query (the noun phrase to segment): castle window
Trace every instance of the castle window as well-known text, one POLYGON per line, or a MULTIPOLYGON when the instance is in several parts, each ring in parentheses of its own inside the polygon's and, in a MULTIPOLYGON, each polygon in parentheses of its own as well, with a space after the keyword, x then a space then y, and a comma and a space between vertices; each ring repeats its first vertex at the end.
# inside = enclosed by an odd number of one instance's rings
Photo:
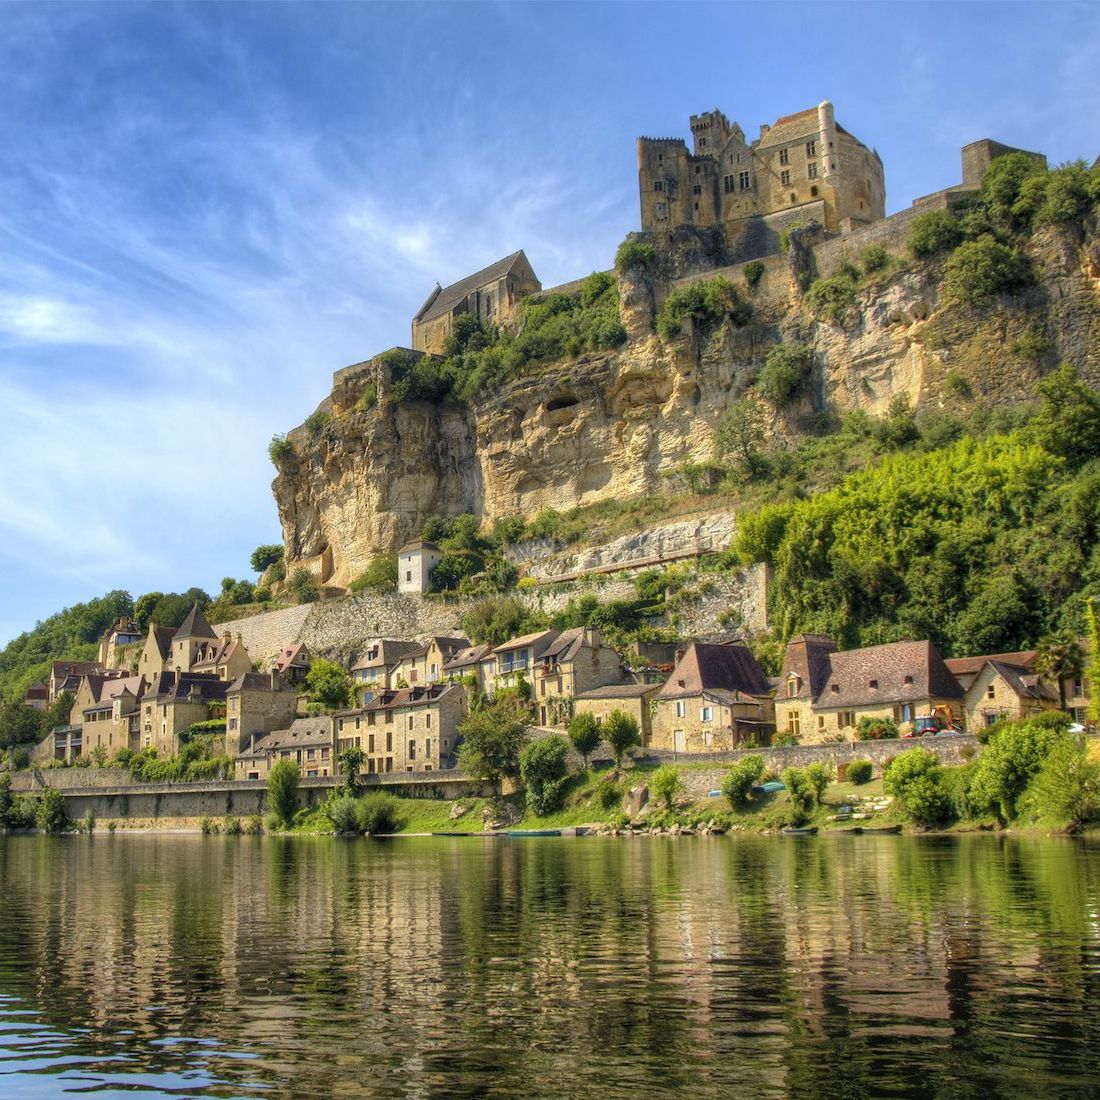
POLYGON ((702 190, 701 185, 697 184, 693 186, 693 195, 700 195, 702 190))
POLYGON ((727 175, 723 177, 723 185, 724 193, 730 193, 734 191, 734 177, 731 175, 727 175))
POLYGON ((661 202, 656 203, 656 217, 659 219, 663 219, 667 218, 667 203, 661 202))
POLYGON ((818 167, 816 162, 811 162, 807 167, 808 178, 813 179, 817 178, 818 173, 817 169, 818 167))
POLYGON ((699 203, 695 201, 694 206, 695 211, 698 211, 699 207, 699 203))
POLYGON ((816 141, 811 141, 806 142, 806 154, 808 158, 816 156, 816 141))
POLYGON ((696 165, 694 171, 696 175, 699 175, 701 171, 700 166, 696 165))
POLYGON ((746 190, 750 188, 750 172, 741 172, 739 175, 739 190, 746 190))
POLYGON ((786 147, 779 151, 779 163, 786 166, 789 162, 789 151, 786 147))
POLYGON ((791 175, 789 170, 785 170, 781 172, 781 183, 785 186, 789 186, 791 182, 791 175))
POLYGON ((663 181, 656 181, 654 184, 654 190, 657 192, 663 192, 664 188, 663 181))
POLYGON ((706 138, 702 136, 699 143, 701 148, 706 146, 706 138))

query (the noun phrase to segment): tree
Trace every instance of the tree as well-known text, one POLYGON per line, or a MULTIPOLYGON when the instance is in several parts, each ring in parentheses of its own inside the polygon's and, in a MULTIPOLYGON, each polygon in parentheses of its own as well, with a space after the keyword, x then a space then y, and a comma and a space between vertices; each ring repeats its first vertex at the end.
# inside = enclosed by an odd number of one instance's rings
POLYGON ((10 821, 10 816, 12 804, 12 798, 10 788, 10 776, 5 773, 0 773, 0 828, 7 827, 10 821))
POLYGON ((1038 646, 1035 669, 1040 676, 1056 682, 1059 696, 1059 708, 1063 711, 1067 710, 1066 702, 1065 679, 1080 676, 1084 666, 1084 653, 1076 636, 1071 631, 1058 634, 1048 635, 1041 639, 1038 646))
POLYGON ((755 753, 741 759, 730 768, 721 785, 721 791, 733 810, 740 809, 748 801, 752 787, 760 780, 765 768, 763 757, 755 753))
POLYGON ((398 560, 396 554, 379 555, 372 559, 366 570, 352 581, 350 586, 351 592, 359 592, 369 588, 381 591, 391 591, 397 589, 398 577, 398 560))
POLYGON ((575 749, 582 757, 586 771, 589 757, 599 745, 602 739, 598 723, 593 715, 587 712, 574 714, 568 724, 568 734, 575 749))
POLYGON ((60 791, 51 788, 44 791, 38 802, 35 814, 35 824, 38 829, 48 834, 54 835, 67 829, 70 823, 64 808, 64 800, 60 791))
POLYGON ((494 783, 518 776, 520 755, 526 735, 526 726, 519 719, 516 709, 510 705, 496 703, 470 715, 459 725, 458 731, 462 739, 458 752, 459 767, 473 777, 494 783))
POLYGON ((915 747, 900 754, 887 767, 884 775, 883 788, 886 793, 894 796, 899 806, 909 819, 920 825, 930 826, 946 820, 950 811, 950 804, 943 781, 941 768, 935 756, 923 748, 915 747))
POLYGON ((806 766, 805 771, 808 780, 814 788, 817 803, 823 802, 826 791, 833 778, 832 770, 822 762, 814 762, 806 766))
POLYGON ((672 810, 676 796, 685 789, 678 769, 669 763, 657 768, 650 777, 648 786, 653 793, 663 804, 666 810, 672 810))
POLYGON ((297 809, 298 792, 300 780, 300 770, 296 762, 283 758, 274 764, 268 778, 268 804, 276 819, 285 826, 289 826, 292 822, 297 809))
POLYGON ((791 826, 797 828, 805 826, 810 820, 816 801, 815 788, 807 776, 804 769, 789 766, 782 774, 782 780, 787 791, 790 805, 788 821, 791 826))
POLYGON ((519 757, 520 778, 526 789, 527 804, 534 814, 541 816, 559 809, 567 778, 567 742, 558 735, 550 735, 530 742, 522 750, 519 757))
POLYGON ((42 713, 18 701, 5 703, 0 711, 0 749, 9 748, 16 745, 33 743, 39 740, 42 735, 42 713))
POLYGON ((944 284, 945 297, 973 304, 982 304, 992 300, 998 293, 1026 283, 1028 276, 1028 269, 1024 257, 1015 249, 999 243, 992 236, 984 235, 975 240, 963 243, 953 253, 945 265, 944 284))
POLYGON ((601 733, 614 752, 617 770, 621 769, 623 755, 631 748, 642 744, 637 720, 621 711, 616 710, 607 716, 601 726, 601 733))
POLYGON ((353 745, 341 751, 338 756, 338 764, 340 772, 344 778, 344 786, 348 795, 354 796, 358 785, 358 780, 366 757, 362 749, 353 745))
POLYGON ((1046 451, 1064 458, 1071 467, 1075 468, 1100 455, 1100 391, 1091 387, 1081 380, 1072 365, 1063 363, 1039 383, 1040 404, 1030 423, 1030 430, 1046 451))
POLYGON ((311 603, 317 600, 319 592, 315 579, 306 566, 299 566, 291 575, 287 583, 290 590, 299 604, 311 603))
POLYGON ((778 344, 768 351, 765 362, 757 377, 756 384, 757 391, 776 408, 785 408, 796 399, 810 373, 812 363, 810 349, 800 344, 778 344))
POLYGON ((270 566, 283 559, 285 549, 279 544, 264 544, 256 548, 252 553, 250 559, 250 566, 255 573, 262 573, 270 566))
POLYGON ((766 437, 768 418, 763 402, 753 397, 743 397, 733 404, 718 425, 715 436, 716 445, 720 454, 732 456, 750 477, 758 474, 763 466, 761 443, 766 437))
POLYGON ((1021 802, 1036 819, 1044 819, 1071 830, 1075 830, 1100 820, 1100 765, 1090 762, 1086 745, 1082 737, 1067 735, 1057 739, 1037 773, 1031 781, 1021 802))
POLYGON ((978 813, 990 813, 996 816, 1002 825, 1006 825, 1015 818, 1017 801, 1039 769, 1059 738, 1066 736, 1065 730, 1042 721, 1032 719, 1014 723, 1006 723, 992 733, 985 748, 976 760, 967 793, 970 805, 978 813))
POLYGON ((317 658, 312 661, 305 681, 310 690, 312 701, 321 704, 326 710, 335 710, 347 706, 352 696, 353 686, 348 674, 342 666, 323 658, 317 658))
POLYGON ((1088 601, 1086 612, 1089 642, 1089 661, 1087 675, 1090 693, 1088 717, 1095 722, 1100 720, 1100 615, 1097 610, 1097 599, 1088 601))
POLYGON ((953 249, 962 240, 962 228, 957 218, 948 211, 932 211, 915 217, 911 225, 908 243, 911 251, 917 256, 930 256, 942 251, 953 249))

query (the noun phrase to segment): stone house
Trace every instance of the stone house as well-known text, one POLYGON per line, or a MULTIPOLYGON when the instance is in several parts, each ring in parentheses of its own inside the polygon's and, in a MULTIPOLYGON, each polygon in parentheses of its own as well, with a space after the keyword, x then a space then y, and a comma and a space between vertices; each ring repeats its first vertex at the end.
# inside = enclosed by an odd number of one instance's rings
POLYGON ((61 693, 67 691, 74 695, 79 688, 81 679, 88 675, 101 674, 104 670, 98 661, 52 661, 48 683, 48 701, 51 705, 61 693))
POLYGON ((637 720, 643 746, 648 746, 652 743, 651 700, 661 687, 661 683, 632 683, 603 686, 578 693, 573 699, 574 714, 589 713, 600 723, 610 714, 617 710, 637 720))
POLYGON ((478 645, 469 645, 453 653, 443 666, 443 677, 449 682, 458 682, 470 676, 476 677, 478 689, 483 692, 487 691, 485 676, 485 663, 494 650, 488 642, 478 645))
POLYGON ((49 685, 43 682, 36 682, 29 685, 24 695, 23 704, 35 710, 45 711, 49 705, 49 685))
POLYGON ((524 298, 539 292, 541 285, 524 252, 521 250, 445 288, 437 285, 412 321, 412 345, 415 350, 439 355, 444 352, 447 340, 453 330, 455 318, 462 314, 472 314, 488 325, 511 319, 519 302, 524 298))
POLYGON ((378 639, 368 645, 363 655, 352 667, 350 673, 361 699, 365 700, 377 692, 389 690, 395 686, 396 679, 393 672, 403 657, 420 649, 422 645, 418 642, 390 639, 378 639))
POLYGON ((140 749, 154 747, 160 757, 171 757, 179 752, 180 738, 194 723, 224 717, 228 684, 211 674, 180 674, 165 672, 156 677, 140 699, 140 749))
POLYGON ((280 674, 284 683, 295 687, 303 683, 309 671, 312 661, 312 657, 305 643, 299 643, 285 647, 275 656, 271 667, 280 674))
POLYGON ((598 630, 591 627, 579 627, 562 631, 537 655, 532 670, 532 696, 538 710, 539 725, 566 725, 572 710, 572 701, 578 693, 624 681, 622 663, 618 653, 603 641, 598 630))
POLYGON ((286 728, 276 730, 255 740, 252 746, 239 755, 235 763, 235 779, 265 780, 274 765, 281 760, 290 760, 299 766, 302 776, 306 778, 326 777, 336 774, 335 767, 334 722, 329 716, 295 718, 286 728))
POLYGON ((945 659, 945 663, 957 680, 964 691, 968 691, 974 681, 984 668, 987 662, 994 661, 1028 671, 1033 671, 1038 655, 1038 650, 1030 650, 969 657, 945 659))
POLYGON ((369 774, 399 771, 432 771, 453 767, 458 737, 458 726, 467 714, 466 692, 459 684, 432 684, 424 686, 382 692, 361 708, 340 712, 335 719, 337 751, 354 746, 362 749, 366 757, 364 769, 369 774))
POLYGON ((122 616, 115 620, 101 638, 99 649, 99 663, 105 668, 120 668, 122 663, 120 651, 122 647, 141 641, 142 634, 130 616, 122 616))
MULTIPOLYGON (((186 673, 193 671, 200 658, 207 666, 212 651, 209 643, 218 641, 218 637, 204 616, 196 602, 182 624, 173 634, 169 662, 171 671, 186 673)), ((208 667, 205 671, 214 671, 208 667)))
POLYGON ((151 679, 163 672, 171 671, 172 641, 176 629, 150 623, 144 643, 139 655, 137 670, 139 674, 151 679))
POLYGON ((853 738, 861 717, 883 717, 895 719, 903 733, 911 730, 914 718, 938 711, 955 721, 963 718, 965 692, 930 641, 900 642, 841 652, 829 635, 795 634, 788 645, 775 698, 776 728, 809 743, 853 738))
POLYGON ((503 689, 516 686, 521 682, 531 685, 535 663, 556 639, 559 632, 550 629, 510 639, 493 649, 483 663, 483 673, 487 694, 492 695, 503 689))
POLYGON ((70 727, 82 727, 82 752, 87 756, 100 746, 112 758, 123 747, 136 752, 139 741, 139 701, 146 691, 147 681, 140 675, 110 678, 98 674, 82 677, 69 718, 70 727))
POLYGON ((991 657, 983 665, 966 690, 964 703, 966 728, 969 732, 976 732, 1001 720, 1018 720, 1043 711, 1058 708, 1059 701, 1057 689, 1048 684, 1025 665, 1016 666, 991 657))
POLYGON ((237 678, 228 688, 226 694, 226 754, 236 756, 253 747, 258 739, 277 729, 286 729, 296 716, 298 696, 294 687, 287 683, 276 669, 268 673, 246 672, 237 678))
POLYGON ((651 747, 686 753, 729 751, 741 744, 766 742, 774 727, 774 714, 770 682, 751 651, 741 643, 714 644, 692 643, 678 661, 667 682, 652 696, 651 747))
POLYGON ((470 640, 464 637, 451 637, 437 636, 404 653, 390 670, 391 684, 394 688, 415 686, 441 681, 446 678, 444 670, 446 663, 457 653, 470 647, 470 640))
POLYGON ((228 631, 224 631, 221 637, 210 641, 199 642, 195 649, 191 666, 187 671, 198 673, 212 673, 220 679, 230 683, 254 669, 253 663, 239 632, 235 637, 228 631))
POLYGON ((398 592, 402 594, 422 595, 429 590, 431 573, 442 557, 442 552, 436 544, 428 540, 414 539, 398 549, 398 592))

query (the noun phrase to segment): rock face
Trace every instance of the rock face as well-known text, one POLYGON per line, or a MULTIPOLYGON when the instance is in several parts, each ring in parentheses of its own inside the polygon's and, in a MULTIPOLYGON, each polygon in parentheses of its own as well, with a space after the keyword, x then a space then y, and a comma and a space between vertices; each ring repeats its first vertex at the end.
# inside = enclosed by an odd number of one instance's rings
MULTIPOLYGON (((671 285, 657 277, 624 277, 620 282, 621 310, 629 341, 618 351, 589 354, 545 366, 467 404, 396 403, 387 399, 384 369, 367 364, 339 372, 324 426, 290 432, 293 451, 282 463, 274 485, 290 570, 304 564, 326 584, 345 587, 377 554, 394 550, 434 515, 473 512, 490 520, 659 492, 679 464, 715 460, 715 429, 729 407, 751 387, 769 348, 779 341, 802 343, 813 350, 813 375, 806 398, 793 409, 773 414, 770 431, 789 437, 813 414, 861 409, 880 415, 899 394, 918 407, 943 408, 965 402, 996 404, 1026 397, 1038 376, 1061 361, 1071 362, 1091 384, 1100 384, 1100 242, 1094 227, 1047 231, 1030 242, 1034 284, 983 309, 942 303, 942 264, 906 260, 903 239, 886 243, 898 262, 877 279, 864 281, 854 305, 839 324, 810 317, 800 293, 808 274, 833 269, 848 239, 793 244, 790 255, 769 258, 765 275, 751 296, 753 316, 743 328, 725 324, 715 332, 693 333, 689 321, 678 339, 665 342, 653 332, 653 317, 671 285)), ((744 289, 743 265, 720 272, 744 289)))

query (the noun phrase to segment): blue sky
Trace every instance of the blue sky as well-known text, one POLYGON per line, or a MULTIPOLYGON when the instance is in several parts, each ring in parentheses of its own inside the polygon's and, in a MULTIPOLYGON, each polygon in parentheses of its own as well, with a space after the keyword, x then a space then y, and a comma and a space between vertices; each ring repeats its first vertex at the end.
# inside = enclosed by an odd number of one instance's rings
POLYGON ((761 123, 830 97, 840 122, 883 155, 889 210, 959 179, 958 147, 983 135, 1046 152, 1053 162, 1100 154, 1100 5, 496 4, 7 4, 0 10, 0 643, 61 607, 117 587, 139 593, 200 585, 216 592, 222 575, 249 576, 248 555, 258 543, 280 540, 265 446, 273 433, 297 425, 327 392, 332 371, 408 339, 408 321, 437 279, 444 284, 522 246, 547 286, 610 265, 615 246, 637 223, 635 136, 687 136, 687 115, 718 106, 754 137, 761 123))

